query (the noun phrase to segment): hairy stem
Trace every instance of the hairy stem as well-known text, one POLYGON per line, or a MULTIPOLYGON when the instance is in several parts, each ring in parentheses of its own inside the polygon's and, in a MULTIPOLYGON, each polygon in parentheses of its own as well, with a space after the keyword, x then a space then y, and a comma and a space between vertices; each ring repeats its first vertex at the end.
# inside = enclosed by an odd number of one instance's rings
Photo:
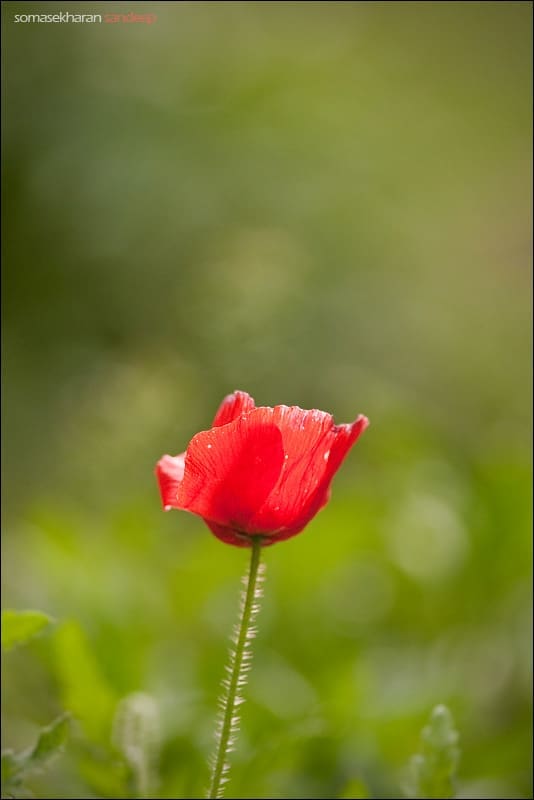
POLYGON ((241 689, 246 685, 247 675, 251 665, 252 654, 251 643, 256 633, 255 622, 259 609, 259 601, 262 595, 263 566, 260 562, 262 541, 260 536, 251 537, 251 556, 249 569, 243 580, 244 588, 241 599, 240 619, 234 630, 229 664, 225 667, 229 676, 222 681, 223 693, 219 700, 220 714, 216 730, 217 745, 212 764, 211 782, 207 798, 219 798, 223 797, 224 785, 228 781, 229 762, 228 757, 234 748, 239 726, 239 706, 245 701, 240 695, 241 689))

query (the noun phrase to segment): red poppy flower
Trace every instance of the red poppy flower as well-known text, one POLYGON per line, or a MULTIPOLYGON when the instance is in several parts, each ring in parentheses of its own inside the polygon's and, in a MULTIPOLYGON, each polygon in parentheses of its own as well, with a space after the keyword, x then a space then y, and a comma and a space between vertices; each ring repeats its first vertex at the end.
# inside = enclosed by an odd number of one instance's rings
POLYGON ((224 399, 214 419, 212 429, 195 434, 185 453, 173 457, 165 454, 158 463, 156 469, 164 509, 178 508, 199 515, 218 538, 227 543, 239 546, 249 546, 251 536, 262 536, 265 545, 286 539, 300 532, 328 501, 331 481, 352 445, 369 424, 367 418, 361 414, 352 424, 335 425, 331 415, 318 410, 304 410, 296 406, 256 407, 253 399, 245 392, 236 391, 224 399))

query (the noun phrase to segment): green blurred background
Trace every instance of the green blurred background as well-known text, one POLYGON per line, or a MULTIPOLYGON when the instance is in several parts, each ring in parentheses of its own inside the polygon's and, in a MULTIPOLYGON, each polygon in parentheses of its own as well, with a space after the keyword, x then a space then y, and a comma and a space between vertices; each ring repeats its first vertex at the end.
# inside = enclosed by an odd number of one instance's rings
POLYGON ((233 2, 33 4, 2 3, 4 52, 3 193, 4 488, 3 606, 44 610, 59 621, 51 634, 3 658, 3 745, 21 749, 35 740, 38 729, 67 707, 77 719, 65 754, 29 783, 38 798, 125 798, 129 789, 111 731, 119 700, 140 690, 159 718, 160 744, 151 792, 155 798, 200 797, 206 784, 216 701, 247 554, 218 542, 197 517, 162 512, 152 467, 161 454, 181 452, 194 432, 207 428, 223 395, 240 387, 265 406, 283 403, 325 409, 343 423, 364 412, 372 421, 336 479, 331 502, 300 536, 267 550, 266 594, 228 797, 332 798, 345 796, 401 797, 403 768, 418 747, 421 727, 435 703, 448 703, 462 737, 458 797, 531 798, 531 77, 531 2, 233 2), (14 24, 14 14, 152 12, 155 24, 14 24))

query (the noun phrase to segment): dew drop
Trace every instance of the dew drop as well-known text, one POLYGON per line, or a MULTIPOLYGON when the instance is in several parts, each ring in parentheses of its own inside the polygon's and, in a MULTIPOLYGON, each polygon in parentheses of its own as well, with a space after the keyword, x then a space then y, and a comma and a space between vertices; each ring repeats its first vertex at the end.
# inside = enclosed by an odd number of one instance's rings
POLYGON ((211 449, 212 448, 212 444, 208 444, 207 447, 207 449, 211 449))
POLYGON ((329 449, 328 451, 325 452, 323 457, 325 461, 327 461, 329 457, 330 453, 329 449))

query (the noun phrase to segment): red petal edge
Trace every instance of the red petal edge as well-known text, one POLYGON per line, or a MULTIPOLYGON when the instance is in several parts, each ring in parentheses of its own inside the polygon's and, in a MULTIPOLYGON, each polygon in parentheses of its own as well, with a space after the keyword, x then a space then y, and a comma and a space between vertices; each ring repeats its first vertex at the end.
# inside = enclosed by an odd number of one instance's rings
POLYGON ((230 423, 242 414, 250 411, 255 408, 255 401, 248 393, 237 390, 231 394, 227 395, 222 402, 217 412, 213 421, 212 427, 218 427, 230 423))
MULTIPOLYGON (((251 547, 251 536, 240 534, 231 528, 223 526, 205 519, 205 523, 211 531, 217 538, 225 543, 240 547, 251 547)), ((270 543, 265 538, 264 540, 264 546, 270 543)))
POLYGON ((165 454, 158 462, 155 471, 159 486, 163 507, 166 512, 174 508, 181 508, 177 499, 179 487, 183 479, 185 464, 185 452, 174 457, 165 454))
POLYGON ((272 542, 284 540, 300 532, 329 500, 332 479, 354 443, 370 423, 362 414, 352 424, 333 425, 332 416, 315 411, 304 411, 296 407, 276 407, 275 412, 280 409, 279 421, 284 443, 284 452, 289 455, 286 465, 286 474, 282 473, 276 487, 252 521, 250 533, 265 532, 272 542))

